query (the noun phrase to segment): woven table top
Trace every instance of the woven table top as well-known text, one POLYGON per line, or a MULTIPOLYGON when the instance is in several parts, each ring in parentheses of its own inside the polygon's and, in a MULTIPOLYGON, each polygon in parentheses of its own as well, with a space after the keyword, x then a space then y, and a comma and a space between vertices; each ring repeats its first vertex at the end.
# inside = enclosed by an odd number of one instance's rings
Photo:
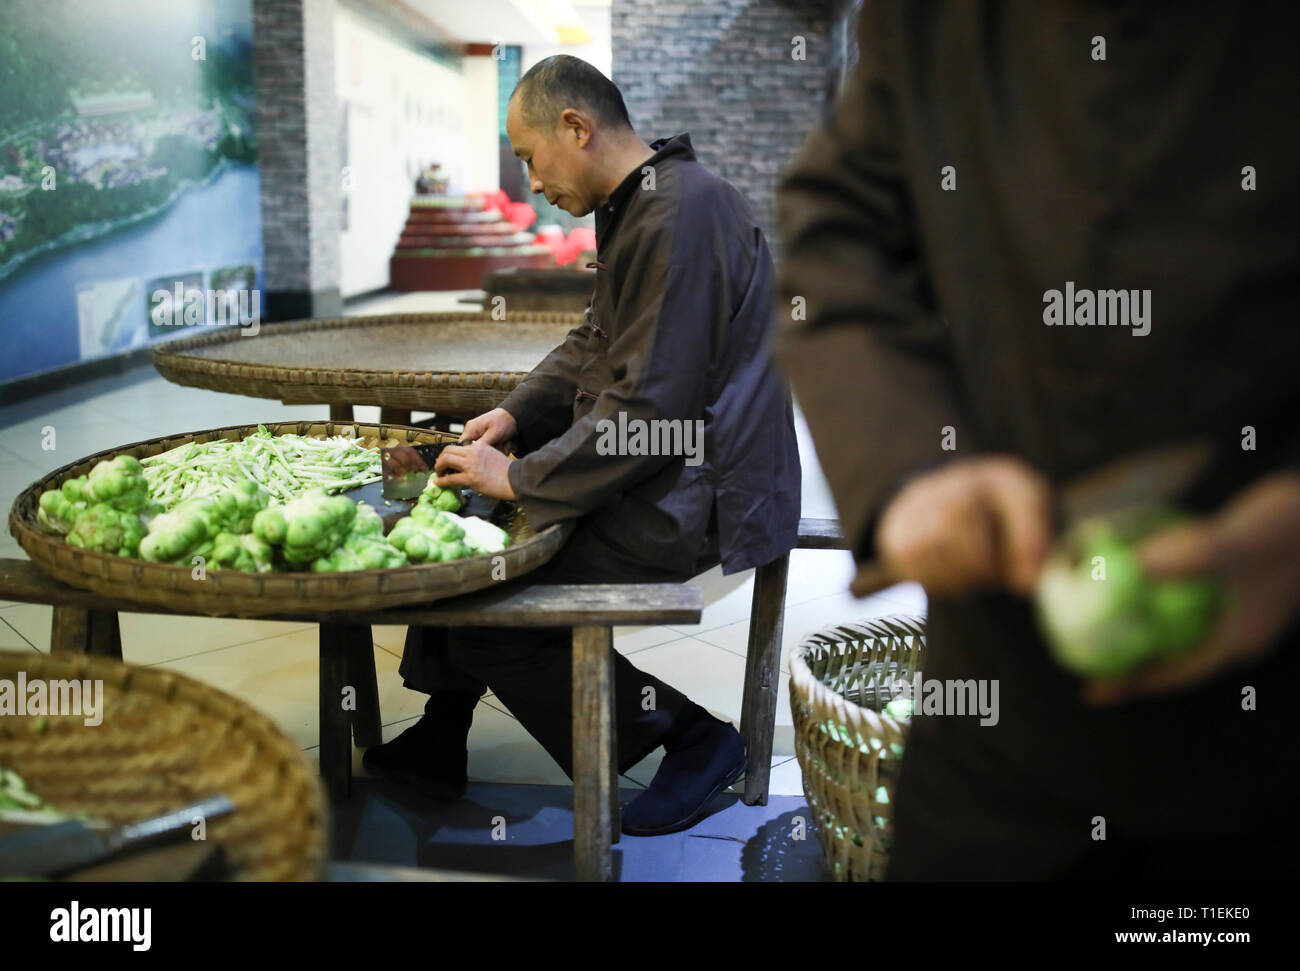
POLYGON ((525 312, 509 314, 507 320, 494 320, 486 313, 457 312, 318 319, 266 325, 251 337, 234 328, 155 345, 150 356, 161 374, 175 383, 246 395, 279 398, 287 403, 328 402, 418 408, 472 416, 494 406, 583 320, 581 314, 569 312, 525 312))
POLYGON ((289 368, 388 371, 530 371, 560 342, 571 328, 568 324, 475 321, 428 323, 396 323, 279 333, 272 324, 254 338, 240 338, 237 333, 224 342, 178 352, 211 360, 289 368))

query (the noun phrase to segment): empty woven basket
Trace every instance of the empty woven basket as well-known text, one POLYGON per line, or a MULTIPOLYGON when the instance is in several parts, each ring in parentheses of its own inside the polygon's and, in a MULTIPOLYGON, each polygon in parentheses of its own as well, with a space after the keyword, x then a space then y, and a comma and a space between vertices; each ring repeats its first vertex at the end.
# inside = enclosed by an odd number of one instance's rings
POLYGON ((887 865, 892 834, 892 805, 910 719, 894 718, 882 710, 920 672, 924 645, 924 619, 912 616, 893 616, 826 628, 806 636, 794 651, 790 664, 790 692, 796 753, 802 772, 804 790, 828 864, 836 880, 882 880, 887 865))

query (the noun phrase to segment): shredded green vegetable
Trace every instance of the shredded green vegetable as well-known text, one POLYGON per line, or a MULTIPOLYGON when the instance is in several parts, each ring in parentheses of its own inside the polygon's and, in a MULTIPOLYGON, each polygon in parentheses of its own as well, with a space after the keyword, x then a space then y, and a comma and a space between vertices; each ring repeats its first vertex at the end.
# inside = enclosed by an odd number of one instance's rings
POLYGON ((151 498, 169 509, 184 500, 217 496, 243 480, 252 480, 271 494, 271 505, 283 504, 316 487, 333 493, 381 480, 382 476, 380 453, 344 436, 321 439, 290 434, 274 436, 261 424, 258 431, 240 441, 190 442, 168 451, 142 459, 151 498))
POLYGON ((28 790, 24 781, 15 771, 0 766, 0 818, 13 822, 51 822, 66 818, 66 814, 61 813, 51 807, 40 798, 28 790))

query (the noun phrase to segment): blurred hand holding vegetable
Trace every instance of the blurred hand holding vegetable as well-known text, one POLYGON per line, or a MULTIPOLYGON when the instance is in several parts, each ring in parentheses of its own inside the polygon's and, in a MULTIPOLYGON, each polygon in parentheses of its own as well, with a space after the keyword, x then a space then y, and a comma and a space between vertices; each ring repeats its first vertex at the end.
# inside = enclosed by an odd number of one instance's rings
POLYGON ((1267 651, 1295 618, 1300 600, 1300 473, 1288 472, 1265 477, 1211 517, 1184 520, 1137 538, 1094 528, 1088 537, 1066 536, 1047 568, 1052 532, 1052 488, 1043 476, 1015 457, 989 456, 952 462, 908 481, 884 510, 875 532, 876 550, 896 578, 920 582, 931 596, 960 597, 979 591, 1007 590, 1024 596, 1037 595, 1044 633, 1058 660, 1088 680, 1084 697, 1100 705, 1138 694, 1181 689, 1267 651), (1104 557, 1107 581, 1091 579, 1092 556, 1104 557))
POLYGON ((1097 704, 1111 703, 1142 694, 1178 690, 1208 678, 1233 665, 1250 662, 1267 654, 1296 619, 1300 608, 1300 472, 1289 471, 1268 475, 1242 491, 1213 516, 1188 520, 1151 535, 1138 550, 1141 563, 1153 578, 1171 580, 1216 575, 1226 587, 1226 609, 1196 649, 1183 657, 1163 662, 1126 677, 1093 682, 1087 686, 1087 698, 1097 704))
POLYGON ((1169 509, 1123 528, 1113 522, 1098 519, 1081 522, 1061 540, 1038 580, 1037 601, 1040 624, 1052 654, 1065 668, 1085 677, 1115 677, 1152 663, 1182 656, 1202 642, 1220 605, 1220 590, 1212 580, 1200 577, 1160 581, 1149 576, 1139 560, 1138 545, 1142 539, 1163 526, 1184 519, 1169 509))
POLYGON ((892 576, 920 583, 930 595, 963 596, 976 590, 1007 590, 1029 596, 1052 540, 1051 487, 1044 476, 1014 456, 984 456, 951 462, 906 482, 882 513, 876 531, 874 547, 892 576))

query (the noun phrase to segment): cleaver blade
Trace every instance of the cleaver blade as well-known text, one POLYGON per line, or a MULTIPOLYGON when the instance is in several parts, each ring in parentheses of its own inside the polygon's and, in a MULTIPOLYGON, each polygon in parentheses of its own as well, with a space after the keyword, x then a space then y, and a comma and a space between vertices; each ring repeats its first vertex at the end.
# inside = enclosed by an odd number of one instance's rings
POLYGON ((393 500, 416 500, 426 487, 433 470, 437 457, 444 448, 451 444, 464 445, 464 442, 441 442, 437 443, 385 447, 381 449, 383 498, 393 500))

